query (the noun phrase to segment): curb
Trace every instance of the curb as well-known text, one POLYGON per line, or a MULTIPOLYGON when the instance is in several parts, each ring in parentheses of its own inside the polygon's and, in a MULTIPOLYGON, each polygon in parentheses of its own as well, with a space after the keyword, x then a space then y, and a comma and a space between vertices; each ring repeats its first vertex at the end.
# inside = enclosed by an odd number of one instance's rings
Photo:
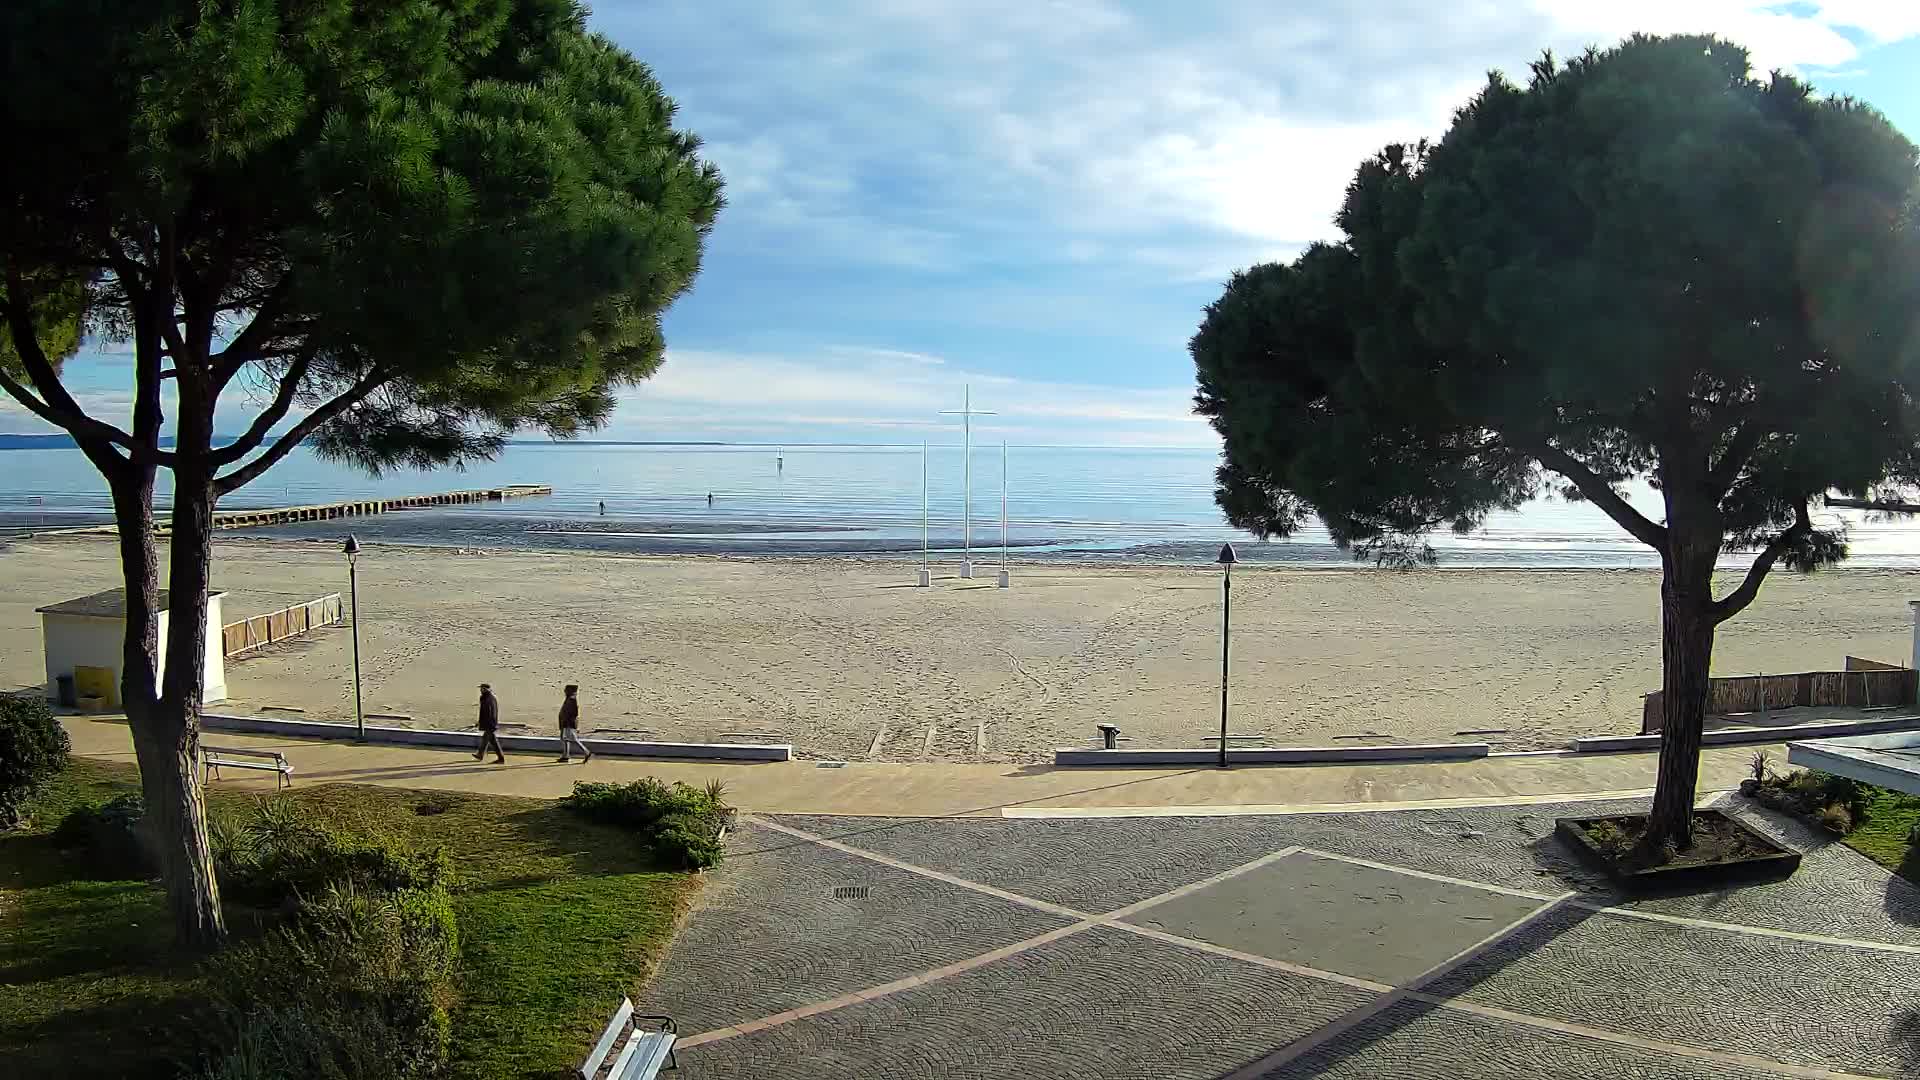
MULTIPOLYGON (((1838 721, 1769 728, 1738 728, 1704 732, 1701 739, 1702 746, 1784 742, 1821 738, 1920 730, 1920 715, 1879 720, 1857 721, 1838 721)), ((1650 750, 1659 749, 1661 735, 1646 735, 1585 737, 1574 740, 1575 751, 1581 753, 1650 750)))
MULTIPOLYGON (((1383 746, 1296 748, 1229 748, 1227 761, 1234 765, 1273 765, 1465 760, 1489 757, 1491 746, 1486 743, 1462 743, 1383 746)), ((1220 756, 1216 748, 1146 749, 1105 749, 1057 748, 1053 754, 1056 767, 1095 767, 1218 764, 1220 756)))
MULTIPOLYGON (((792 760, 792 744, 712 744, 595 739, 583 741, 595 755, 642 758, 758 762, 782 762, 792 760)), ((203 712, 200 722, 203 730, 346 741, 359 739, 355 725, 322 721, 286 720, 203 712)), ((477 749, 479 737, 476 731, 443 731, 371 726, 365 726, 364 742, 397 745, 457 747, 469 751, 477 749)), ((559 753, 562 745, 559 737, 499 734, 502 749, 559 753)))

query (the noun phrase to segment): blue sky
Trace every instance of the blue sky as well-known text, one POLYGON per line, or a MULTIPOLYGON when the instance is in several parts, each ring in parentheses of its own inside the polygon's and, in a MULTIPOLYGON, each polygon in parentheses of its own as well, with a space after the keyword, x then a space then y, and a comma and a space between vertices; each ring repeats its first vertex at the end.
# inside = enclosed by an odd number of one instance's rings
MULTIPOLYGON (((629 392, 604 438, 907 441, 952 439, 953 421, 936 416, 971 382, 977 406, 1001 412, 979 426, 984 439, 1034 443, 1213 445, 1211 433, 1188 413, 1192 379, 1184 342, 1232 269, 1286 256, 1333 231, 1330 218, 1356 162, 1388 141, 1437 135, 1490 68, 1518 71, 1544 47, 1565 53, 1632 33, 1713 31, 1749 47, 1759 68, 1790 67, 1826 90, 1875 103, 1911 136, 1920 133, 1920 3, 1915 0, 1459 0, 1124 2, 1105 0, 762 0, 600 0, 591 23, 649 63, 728 180, 728 200, 697 285, 668 317, 669 364, 649 385, 629 392)), ((125 382, 126 357, 109 351, 76 356, 69 373, 110 414, 125 382)), ((29 419, 0 405, 0 430, 35 430, 29 419)), ((245 421, 249 395, 238 392, 224 430, 245 421)))

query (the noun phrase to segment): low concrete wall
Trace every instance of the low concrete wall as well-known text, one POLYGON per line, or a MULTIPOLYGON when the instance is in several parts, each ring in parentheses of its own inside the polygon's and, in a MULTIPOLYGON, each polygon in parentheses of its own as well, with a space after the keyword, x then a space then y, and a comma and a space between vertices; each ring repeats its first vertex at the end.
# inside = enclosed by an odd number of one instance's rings
MULTIPOLYGON (((596 754, 625 757, 760 762, 792 760, 792 744, 705 744, 596 739, 582 740, 596 754)), ((290 720, 208 713, 202 715, 202 728, 208 731, 341 740, 356 739, 355 725, 322 721, 290 720)), ((479 733, 473 730, 443 731, 371 726, 365 727, 365 741, 370 743, 456 747, 472 751, 478 748, 479 733)), ((557 736, 502 734, 498 736, 503 749, 559 754, 562 744, 557 736)))
MULTIPOLYGON (((1262 765, 1475 759, 1487 757, 1492 747, 1485 743, 1303 748, 1229 748, 1228 759, 1232 765, 1262 765)), ((1056 766, 1091 767, 1201 765, 1217 764, 1220 755, 1215 748, 1123 749, 1056 748, 1053 761, 1056 766)))
MULTIPOLYGON (((1733 728, 1704 732, 1702 738, 1703 746, 1772 742, 1901 731, 1920 730, 1920 715, 1861 721, 1838 721, 1777 727, 1733 728)), ((1661 735, 1646 735, 1586 737, 1575 739, 1575 750, 1583 753, 1658 749, 1661 735)))

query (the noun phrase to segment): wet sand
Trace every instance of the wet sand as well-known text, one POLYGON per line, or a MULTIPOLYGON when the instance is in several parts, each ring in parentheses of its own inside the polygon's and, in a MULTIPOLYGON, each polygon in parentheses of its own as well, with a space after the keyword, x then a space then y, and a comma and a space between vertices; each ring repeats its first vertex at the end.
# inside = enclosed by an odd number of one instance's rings
MULTIPOLYGON (((370 545, 360 562, 362 664, 366 711, 404 715, 408 726, 455 728, 470 724, 477 683, 492 682, 506 723, 550 729, 563 682, 581 683, 586 733, 703 741, 756 732, 794 743, 803 757, 856 759, 1038 761, 1056 746, 1091 744, 1096 722, 1116 722, 1137 746, 1191 746, 1218 729, 1221 594, 1218 568, 1015 566, 1012 590, 995 590, 991 574, 961 582, 947 565, 931 590, 913 588, 913 565, 841 559, 763 560, 497 552, 370 545)), ((1242 569, 1234 579, 1231 729, 1282 746, 1486 739, 1502 750, 1557 746, 1576 734, 1637 732, 1641 694, 1658 687, 1657 575, 1644 571, 1445 571, 1242 569)), ((1907 598, 1920 594, 1920 573, 1841 569, 1807 579, 1776 573, 1752 608, 1722 628, 1713 669, 1723 675, 1837 668, 1846 653, 1902 663, 1911 653, 1907 598)), ((26 541, 0 552, 0 688, 36 685, 44 679, 36 608, 120 583, 111 540, 74 536, 26 541)), ((304 709, 263 715, 352 718, 351 633, 341 626, 228 663, 229 710, 304 709)), ((226 538, 217 542, 214 572, 229 622, 335 591, 346 592, 346 561, 332 545, 226 538)))

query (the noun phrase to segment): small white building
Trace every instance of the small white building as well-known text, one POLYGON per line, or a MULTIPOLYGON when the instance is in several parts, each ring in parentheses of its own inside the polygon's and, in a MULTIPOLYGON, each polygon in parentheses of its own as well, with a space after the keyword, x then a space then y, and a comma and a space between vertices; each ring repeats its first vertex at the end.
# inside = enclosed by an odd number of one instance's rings
MULTIPOLYGON (((117 588, 37 609, 42 618, 47 697, 57 699, 59 677, 74 677, 77 667, 103 668, 112 673, 106 706, 118 709, 123 666, 126 599, 125 590, 117 588)), ((201 660, 205 673, 203 704, 224 700, 227 694, 224 673, 224 648, 221 630, 224 593, 212 592, 208 598, 205 654, 201 660)), ((157 678, 164 678, 169 620, 168 591, 162 589, 157 598, 160 663, 157 678)))

